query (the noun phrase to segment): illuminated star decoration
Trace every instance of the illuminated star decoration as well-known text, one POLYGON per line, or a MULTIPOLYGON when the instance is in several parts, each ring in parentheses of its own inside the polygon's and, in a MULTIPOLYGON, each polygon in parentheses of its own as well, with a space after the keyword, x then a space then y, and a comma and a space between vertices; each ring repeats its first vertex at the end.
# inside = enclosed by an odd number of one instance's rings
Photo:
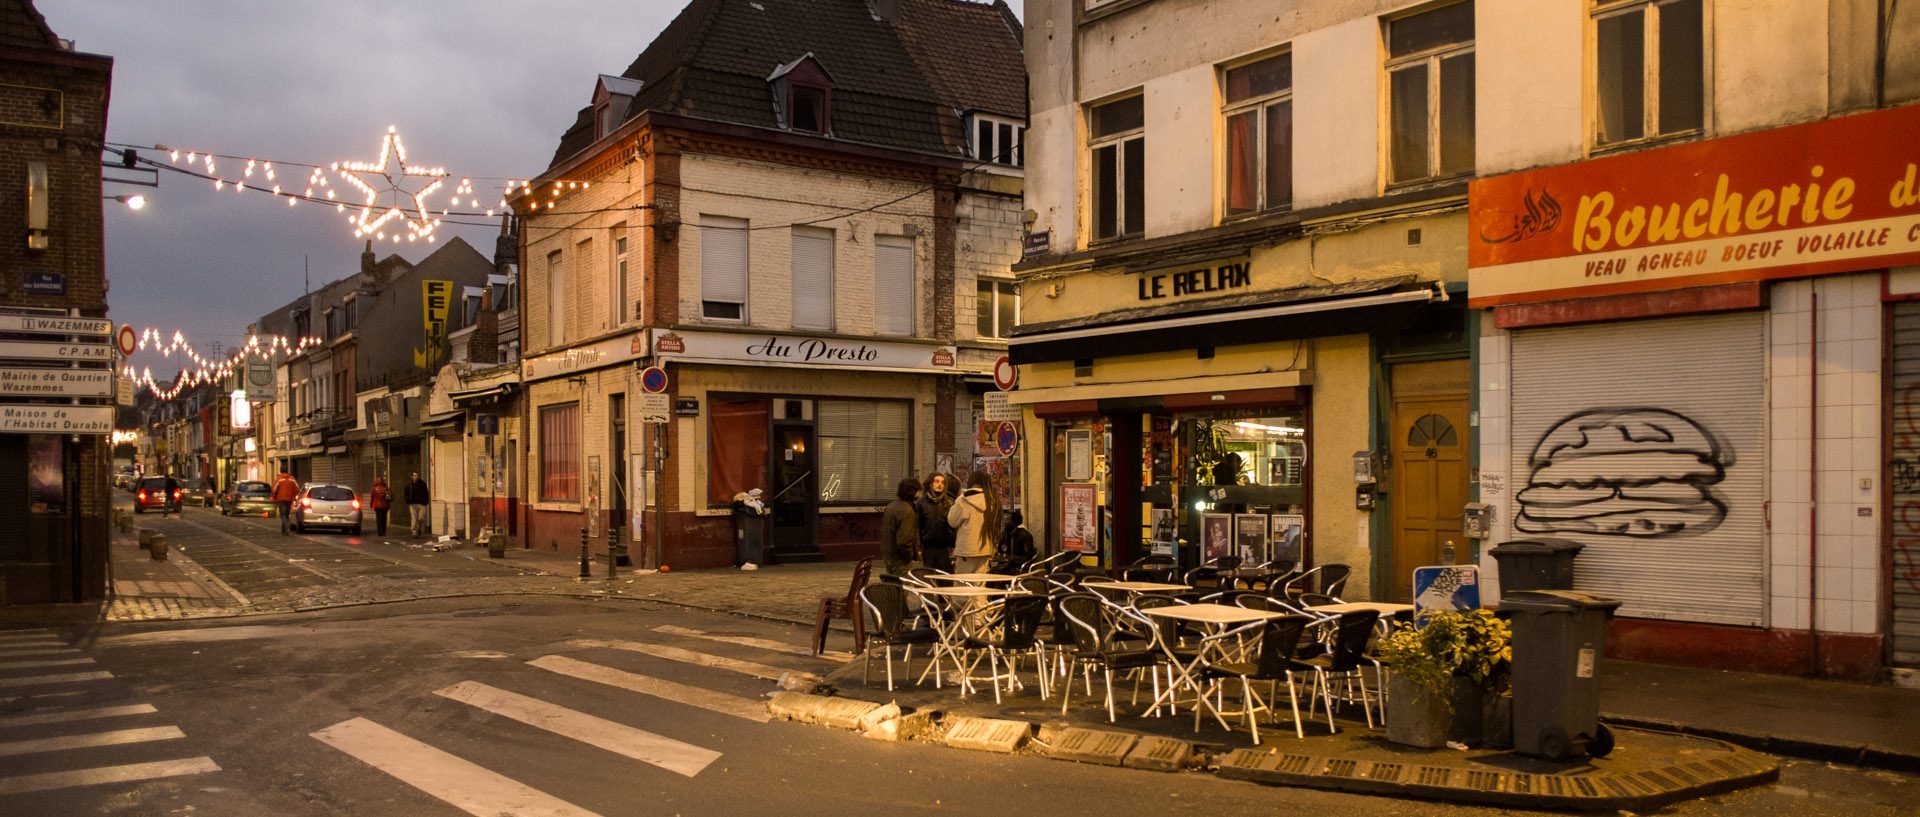
MULTIPOLYGON (((443 185, 449 174, 444 168, 411 166, 407 163, 405 148, 395 128, 390 126, 381 146, 377 162, 335 162, 330 169, 366 196, 365 206, 355 215, 348 215, 349 222, 354 225, 356 238, 370 236, 383 241, 388 239, 387 224, 396 220, 404 224, 408 241, 423 239, 432 242, 441 220, 431 214, 426 199, 443 185), (412 176, 431 180, 422 187, 410 194, 401 184, 412 176), (389 193, 393 204, 382 207, 380 199, 389 193), (384 185, 384 189, 377 189, 370 181, 384 185), (390 169, 396 163, 398 167, 397 173, 390 169)), ((394 243, 400 242, 401 232, 397 224, 390 235, 394 243)), ((470 190, 469 183, 462 179, 460 193, 470 190)))

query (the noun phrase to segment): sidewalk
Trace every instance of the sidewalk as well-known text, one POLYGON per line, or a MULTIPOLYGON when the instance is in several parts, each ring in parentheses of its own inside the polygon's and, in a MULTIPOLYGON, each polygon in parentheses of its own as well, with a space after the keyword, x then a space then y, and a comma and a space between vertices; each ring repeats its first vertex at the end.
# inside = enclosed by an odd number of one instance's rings
MULTIPOLYGON (((581 581, 579 555, 532 549, 509 549, 501 577, 436 579, 403 583, 369 582, 318 589, 292 598, 246 599, 197 566, 179 546, 170 547, 167 561, 155 561, 128 536, 117 534, 111 549, 115 597, 105 604, 0 606, 0 627, 107 621, 165 620, 269 614, 421 599, 498 595, 534 595, 647 601, 812 627, 820 597, 846 594, 852 565, 842 563, 777 565, 754 570, 708 569, 662 573, 621 568, 611 581, 603 558, 589 563, 590 577, 581 581)), ((1611 724, 1716 739, 1774 754, 1911 772, 1920 770, 1920 729, 1912 728, 1914 712, 1920 712, 1920 689, 1610 660, 1602 663, 1602 719, 1611 724)), ((828 643, 831 650, 851 648, 851 629, 838 625, 828 643)), ((458 543, 449 553, 487 560, 485 547, 458 543)))

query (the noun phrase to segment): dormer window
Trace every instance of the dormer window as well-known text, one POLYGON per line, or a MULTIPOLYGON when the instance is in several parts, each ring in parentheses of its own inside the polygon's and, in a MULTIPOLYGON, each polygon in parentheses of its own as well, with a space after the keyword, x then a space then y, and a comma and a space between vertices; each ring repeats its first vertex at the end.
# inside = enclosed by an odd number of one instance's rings
POLYGON ((641 81, 603 74, 598 76, 592 101, 594 134, 596 140, 606 137, 623 122, 634 98, 644 85, 641 81))
POLYGON ((772 85, 778 126, 793 131, 823 134, 831 133, 831 78, 810 52, 795 61, 778 66, 767 79, 772 85))
POLYGON ((1018 120, 977 113, 969 117, 971 123, 969 128, 970 154, 975 160, 1007 166, 1019 167, 1024 165, 1022 138, 1025 128, 1018 120))

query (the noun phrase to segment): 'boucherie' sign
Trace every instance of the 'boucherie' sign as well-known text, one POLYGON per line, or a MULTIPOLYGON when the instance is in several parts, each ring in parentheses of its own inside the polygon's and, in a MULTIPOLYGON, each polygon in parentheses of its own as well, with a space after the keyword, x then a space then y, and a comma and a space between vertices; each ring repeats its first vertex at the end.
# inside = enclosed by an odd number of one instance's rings
POLYGON ((654 351, 662 358, 833 368, 873 368, 923 370, 951 369, 954 364, 954 347, 861 339, 857 340, 762 333, 724 333, 680 330, 659 335, 654 338, 654 351))
POLYGON ((1470 302, 1474 307, 1787 277, 1920 262, 1920 118, 1920 105, 1905 107, 1476 180, 1470 184, 1470 302))

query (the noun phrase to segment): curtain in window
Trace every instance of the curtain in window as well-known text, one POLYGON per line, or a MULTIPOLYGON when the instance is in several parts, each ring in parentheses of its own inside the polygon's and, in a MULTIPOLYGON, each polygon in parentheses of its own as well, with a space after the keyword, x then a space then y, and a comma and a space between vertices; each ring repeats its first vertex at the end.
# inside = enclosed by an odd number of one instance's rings
POLYGON ((543 500, 577 500, 581 499, 580 484, 580 429, 578 404, 543 407, 540 412, 540 462, 542 485, 541 496, 543 500))
POLYGON ((1230 214, 1246 213, 1258 209, 1257 192, 1257 164, 1256 135, 1258 110, 1230 116, 1227 121, 1227 209, 1230 214))
POLYGON ((914 275, 915 271, 914 239, 902 236, 877 236, 875 242, 875 310, 876 330, 879 334, 909 336, 914 333, 915 322, 914 275))
POLYGON ((884 504, 894 497, 899 480, 909 475, 909 405, 903 402, 823 401, 817 404, 816 429, 818 439, 821 501, 827 503, 884 504))
POLYGON ((794 328, 827 331, 833 330, 833 295, 834 231, 827 229, 808 227, 794 227, 792 234, 792 324, 794 328))
POLYGON ((725 505, 735 494, 755 488, 768 489, 768 431, 769 405, 765 400, 733 401, 713 400, 710 412, 708 503, 712 505, 725 505))

